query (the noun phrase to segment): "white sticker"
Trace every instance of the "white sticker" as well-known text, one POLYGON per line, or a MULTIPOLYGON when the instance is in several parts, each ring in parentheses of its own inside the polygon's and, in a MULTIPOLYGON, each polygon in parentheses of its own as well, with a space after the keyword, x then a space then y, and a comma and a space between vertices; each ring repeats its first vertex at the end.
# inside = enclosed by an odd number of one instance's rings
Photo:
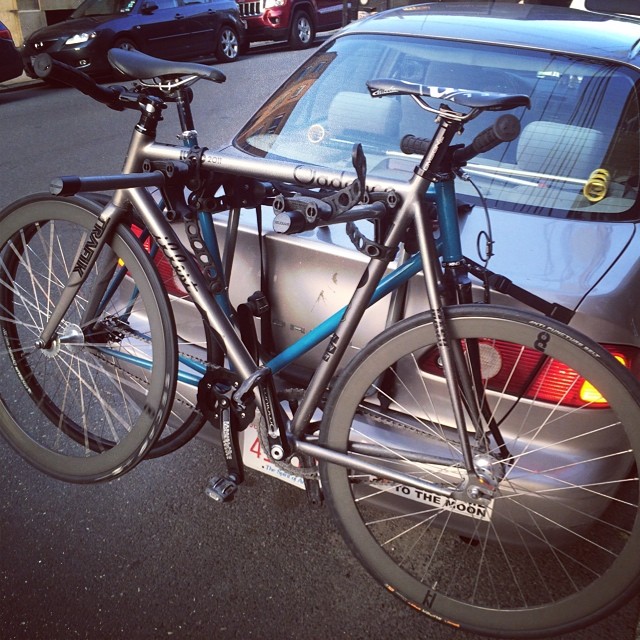
POLYGON ((275 466, 262 449, 257 430, 258 429, 252 424, 239 434, 239 438, 242 454, 242 459, 245 466, 281 480, 303 489, 305 488, 304 479, 300 477, 286 472, 275 466))
MULTIPOLYGON (((430 505, 437 508, 488 522, 491 520, 493 506, 491 501, 486 505, 482 505, 463 501, 410 487, 402 485, 393 485, 383 490, 390 492, 426 505, 430 505)), ((380 485, 375 484, 376 488, 381 488, 380 485)))

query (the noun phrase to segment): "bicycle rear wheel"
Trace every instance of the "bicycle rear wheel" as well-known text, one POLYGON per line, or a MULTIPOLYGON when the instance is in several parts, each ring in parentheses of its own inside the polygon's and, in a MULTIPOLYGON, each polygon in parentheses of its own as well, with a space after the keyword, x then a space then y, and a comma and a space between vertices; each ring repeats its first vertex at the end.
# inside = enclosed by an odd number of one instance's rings
POLYGON ((96 222, 90 203, 82 198, 58 199, 45 195, 26 198, 5 209, 0 220, 0 327, 3 339, 0 343, 3 380, 0 390, 0 432, 24 458, 39 469, 62 480, 83 483, 111 479, 131 469, 147 453, 161 431, 170 410, 176 382, 177 361, 175 328, 165 292, 153 264, 136 237, 122 224, 103 249, 62 322, 53 344, 45 350, 35 345, 96 222))
POLYGON ((480 305, 446 310, 451 333, 468 363, 472 352, 480 352, 481 372, 470 407, 485 405, 480 412, 505 439, 502 450, 493 435, 470 434, 475 467, 486 488, 482 499, 469 495, 459 439, 452 423, 449 392, 444 381, 431 313, 404 320, 375 339, 346 367, 328 400, 321 432, 321 444, 429 482, 435 489, 422 490, 324 462, 320 466, 323 490, 345 540, 368 571, 390 591, 429 617, 478 633, 507 638, 549 636, 585 626, 615 610, 639 589, 640 547, 638 460, 640 456, 640 397, 636 379, 600 347, 558 323, 510 309, 480 305), (461 491, 448 497, 438 490, 461 491))

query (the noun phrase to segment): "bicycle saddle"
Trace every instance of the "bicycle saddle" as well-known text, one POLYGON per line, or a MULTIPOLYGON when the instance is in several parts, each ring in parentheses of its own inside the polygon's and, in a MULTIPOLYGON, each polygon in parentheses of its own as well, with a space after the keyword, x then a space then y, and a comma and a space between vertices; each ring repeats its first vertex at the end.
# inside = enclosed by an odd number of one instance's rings
POLYGON ((408 95, 449 101, 466 108, 494 111, 508 110, 523 106, 530 108, 530 97, 523 94, 509 94, 471 90, 446 88, 430 86, 393 79, 377 79, 366 82, 372 97, 381 97, 387 95, 408 95))
POLYGON ((108 60, 112 67, 131 78, 140 79, 163 77, 195 76, 219 83, 225 82, 226 76, 216 68, 196 63, 178 62, 159 59, 137 51, 113 48, 108 51, 108 60))

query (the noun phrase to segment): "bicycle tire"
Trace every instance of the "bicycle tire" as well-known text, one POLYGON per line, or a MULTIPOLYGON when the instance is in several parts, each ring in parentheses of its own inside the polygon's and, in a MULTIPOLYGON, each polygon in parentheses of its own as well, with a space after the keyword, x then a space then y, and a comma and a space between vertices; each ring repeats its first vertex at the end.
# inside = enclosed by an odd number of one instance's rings
MULTIPOLYGON (((146 459, 155 459, 173 452, 185 445, 198 434, 207 421, 195 402, 195 392, 185 387, 178 381, 168 418, 160 435, 146 455, 146 459)), ((179 356, 185 356, 206 362, 221 365, 224 359, 223 353, 205 319, 202 317, 202 328, 197 330, 192 327, 187 328, 189 336, 183 336, 184 327, 176 327, 178 352, 179 356)), ((163 259, 158 252, 155 259, 158 269, 158 274, 166 291, 171 291, 175 286, 176 276, 172 269, 160 267, 163 259)), ((108 194, 88 192, 83 196, 99 207, 91 209, 98 213, 111 200, 108 194)), ((177 305, 192 303, 182 297, 185 293, 180 296, 169 295, 169 301, 175 321, 177 305)), ((132 228, 142 229, 143 225, 133 210, 132 215, 132 228)), ((191 308, 183 316, 193 316, 191 308)), ((150 245, 144 249, 149 253, 150 245)))
MULTIPOLYGON (((448 308, 445 312, 455 345, 480 345, 484 397, 505 440, 508 456, 502 455, 493 436, 484 447, 472 437, 476 469, 490 469, 485 478, 494 487, 484 505, 473 499, 456 495, 454 500, 323 462, 319 463, 323 490, 344 540, 367 570, 391 592, 428 617, 472 632, 506 638, 547 637, 589 625, 620 607, 639 589, 640 543, 639 505, 640 415, 638 384, 634 377, 601 347, 562 324, 512 309, 483 305, 448 308)), ((445 487, 460 487, 466 476, 450 418, 450 401, 444 378, 440 375, 435 330, 430 312, 404 320, 377 337, 351 361, 337 381, 326 405, 319 441, 325 446, 411 473, 445 487)))
POLYGON ((0 218, 0 327, 3 339, 0 343, 0 357, 5 364, 5 381, 0 390, 0 432, 29 463, 52 476, 69 482, 86 483, 112 479, 131 469, 146 455, 163 428, 170 410, 176 382, 177 356, 175 328, 166 293, 151 260, 133 233, 125 226, 120 224, 99 255, 62 322, 53 344, 45 350, 35 346, 42 330, 98 218, 90 202, 82 198, 57 199, 47 195, 35 195, 19 201, 5 209, 0 218))

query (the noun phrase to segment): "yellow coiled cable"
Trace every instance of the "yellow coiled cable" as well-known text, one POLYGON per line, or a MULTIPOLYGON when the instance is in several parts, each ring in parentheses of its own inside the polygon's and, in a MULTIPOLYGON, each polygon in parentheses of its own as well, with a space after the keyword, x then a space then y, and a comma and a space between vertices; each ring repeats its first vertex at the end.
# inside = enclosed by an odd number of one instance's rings
POLYGON ((583 194, 589 201, 594 203, 602 200, 606 195, 608 190, 610 179, 610 173, 605 169, 600 168, 592 172, 585 184, 583 188, 583 194))

